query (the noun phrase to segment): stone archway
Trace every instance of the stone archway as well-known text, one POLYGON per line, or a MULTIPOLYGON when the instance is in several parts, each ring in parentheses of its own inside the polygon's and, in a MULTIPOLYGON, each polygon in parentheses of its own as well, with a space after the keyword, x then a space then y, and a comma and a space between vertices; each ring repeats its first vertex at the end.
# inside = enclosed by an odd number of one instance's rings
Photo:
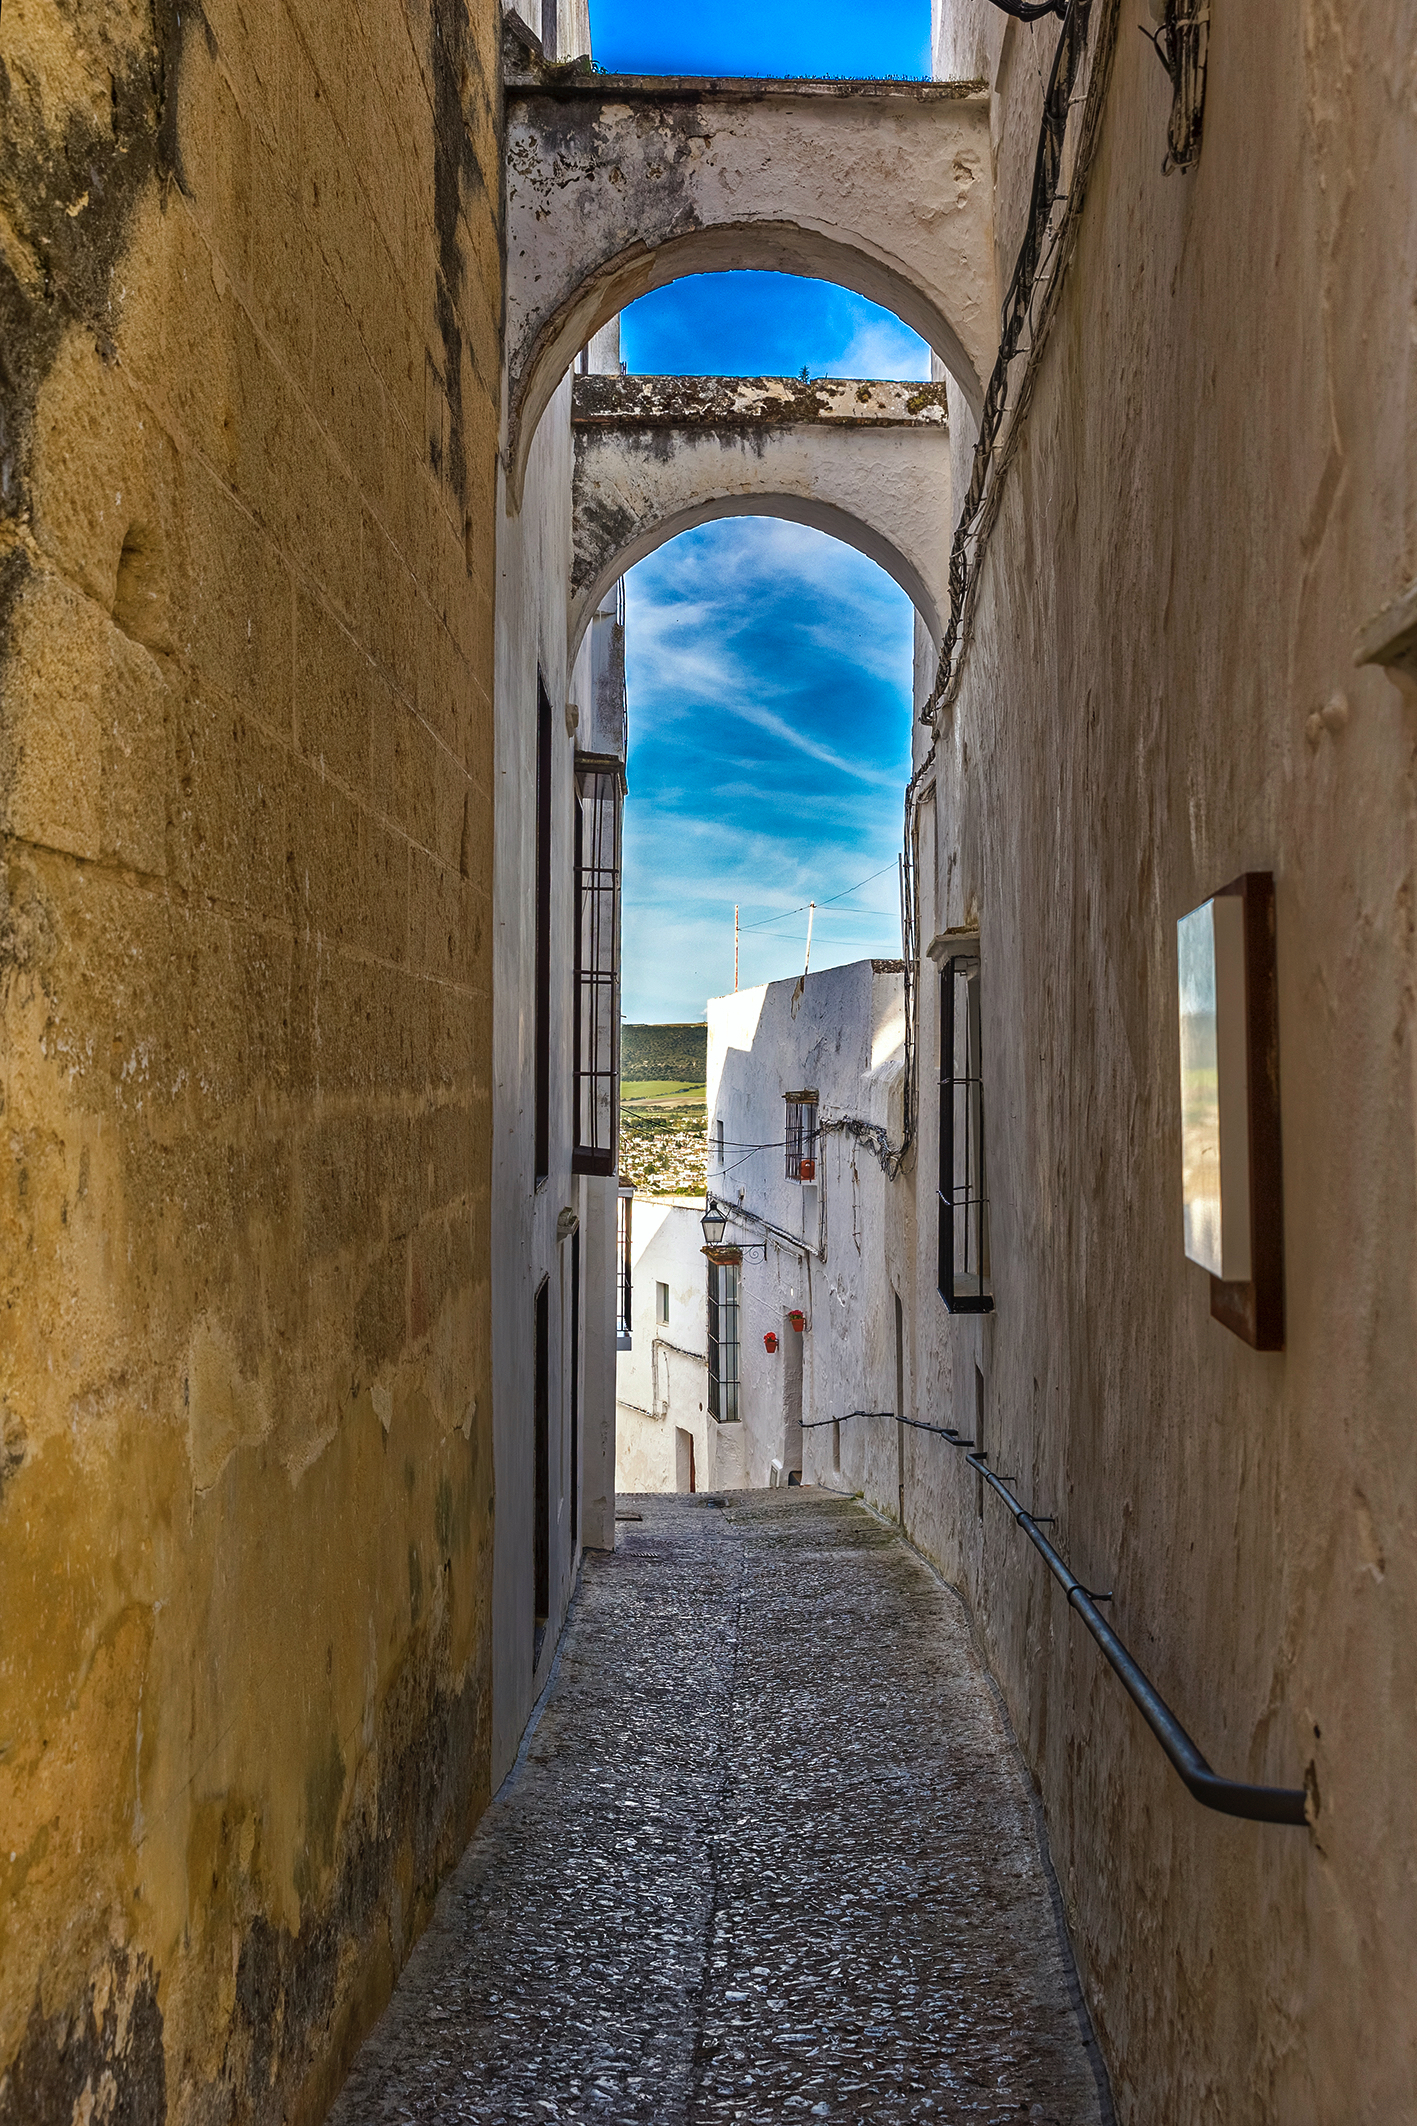
POLYGON ((518 509, 529 440, 557 385, 590 335, 638 296, 689 274, 740 269, 776 270, 833 281, 889 308, 931 344, 977 415, 997 344, 988 96, 980 83, 703 82, 551 72, 510 78, 506 88, 507 435, 508 503, 518 509))
POLYGON ((572 387, 575 459, 569 651, 572 661, 594 610, 620 575, 679 533, 714 519, 743 514, 783 517, 827 532, 874 559, 907 592, 937 647, 948 606, 948 567, 952 522, 945 388, 940 384, 824 380, 577 376, 572 387))

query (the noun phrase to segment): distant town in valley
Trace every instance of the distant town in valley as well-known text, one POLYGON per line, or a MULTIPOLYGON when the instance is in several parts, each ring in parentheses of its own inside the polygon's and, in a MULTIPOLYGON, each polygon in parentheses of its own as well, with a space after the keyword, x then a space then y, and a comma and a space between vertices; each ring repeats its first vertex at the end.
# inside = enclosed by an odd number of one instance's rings
POLYGON ((619 1165, 621 1180, 646 1194, 703 1194, 706 1183, 706 1092, 707 1028, 705 1022, 623 1025, 621 1032, 621 1124, 619 1165))

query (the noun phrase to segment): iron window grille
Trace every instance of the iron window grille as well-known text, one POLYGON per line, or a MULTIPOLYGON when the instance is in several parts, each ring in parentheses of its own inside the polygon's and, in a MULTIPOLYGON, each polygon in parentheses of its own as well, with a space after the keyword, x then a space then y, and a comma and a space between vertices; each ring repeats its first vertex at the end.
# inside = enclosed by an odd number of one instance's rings
POLYGON ((737 1265, 708 1263, 708 1396, 710 1417, 720 1424, 740 1421, 741 1329, 740 1270, 737 1265))
POLYGON ((631 1349, 632 1299, 632 1266, 631 1262, 633 1187, 621 1186, 617 1192, 616 1268, 616 1340, 618 1349, 631 1349))
POLYGON ((575 1136, 572 1171, 606 1176, 616 1171, 618 1142, 620 985, 620 913, 622 822, 625 785, 623 765, 611 756, 576 755, 575 871, 577 921, 574 970, 575 1136))
POLYGON ((537 706, 537 780, 535 904, 534 1135, 534 1170, 538 1185, 550 1175, 550 1041, 553 724, 550 698, 538 673, 537 706))
POLYGON ((940 1126, 938 1204, 938 1290, 946 1309, 952 1313, 992 1312, 989 1224, 981 1044, 980 959, 976 949, 957 953, 944 962, 941 975, 940 1126))
POLYGON ((818 1131, 818 1094, 814 1091, 798 1091, 785 1095, 785 1115, 786 1179, 807 1183, 815 1181, 818 1131))

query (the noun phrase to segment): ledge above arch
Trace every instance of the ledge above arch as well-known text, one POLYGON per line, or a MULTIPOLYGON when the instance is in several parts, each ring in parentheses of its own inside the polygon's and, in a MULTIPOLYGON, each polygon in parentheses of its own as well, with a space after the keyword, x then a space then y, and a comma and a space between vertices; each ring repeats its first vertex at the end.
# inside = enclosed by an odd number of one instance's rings
POLYGON ((977 416, 997 345, 988 95, 981 83, 713 81, 599 76, 554 71, 509 79, 506 92, 506 309, 508 506, 518 508, 529 441, 562 376, 593 333, 636 297, 688 274, 746 269, 782 271, 832 281, 887 307, 928 342, 954 377, 977 416))
POLYGON ((620 575, 667 541, 698 524, 733 515, 777 516, 825 530, 875 560, 907 592, 938 649, 948 602, 948 564, 953 524, 944 385, 834 380, 576 376, 572 400, 575 454, 569 655, 572 662, 593 612, 620 575))

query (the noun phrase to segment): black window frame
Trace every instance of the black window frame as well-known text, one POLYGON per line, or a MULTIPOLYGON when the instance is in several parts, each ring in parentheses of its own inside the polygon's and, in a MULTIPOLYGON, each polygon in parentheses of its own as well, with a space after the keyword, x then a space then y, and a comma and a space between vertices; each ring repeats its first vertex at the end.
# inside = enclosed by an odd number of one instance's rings
POLYGON ((618 1159, 621 961, 621 891, 625 782, 624 765, 617 757, 577 753, 575 760, 575 938, 573 984, 574 1129, 572 1172, 607 1177, 615 1172, 618 1159))
POLYGON ((742 1307, 741 1264, 709 1262, 707 1266, 707 1297, 708 1412, 715 1423, 741 1422, 742 1358, 742 1307), (728 1280, 733 1279, 730 1296, 728 1280))
POLYGON ((976 945, 953 952, 940 966, 939 1163, 937 1194, 937 1289, 947 1311, 953 1314, 993 1312, 982 1042, 981 956, 976 945), (960 991, 964 997, 963 1021, 960 1012, 960 991))
POLYGON ((634 1192, 633 1186, 622 1184, 617 1187, 616 1274, 616 1350, 632 1349, 632 1313, 633 1291, 632 1256, 632 1223, 634 1192))

